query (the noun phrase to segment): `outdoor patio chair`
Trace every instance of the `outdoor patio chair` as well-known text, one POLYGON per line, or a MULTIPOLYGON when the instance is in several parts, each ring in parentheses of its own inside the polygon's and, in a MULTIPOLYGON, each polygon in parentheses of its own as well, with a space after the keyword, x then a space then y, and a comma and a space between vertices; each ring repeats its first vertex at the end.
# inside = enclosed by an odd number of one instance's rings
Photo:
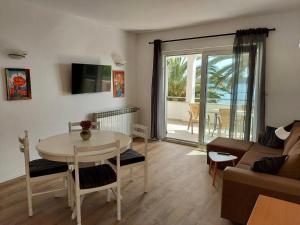
MULTIPOLYGON (((191 131, 193 135, 193 123, 197 123, 199 124, 200 105, 199 103, 189 103, 189 110, 188 112, 190 117, 189 118, 188 127, 187 129, 188 131, 191 126, 191 131)), ((210 116, 208 113, 207 117, 207 121, 208 131, 210 135, 210 130, 211 124, 210 120, 210 116)))

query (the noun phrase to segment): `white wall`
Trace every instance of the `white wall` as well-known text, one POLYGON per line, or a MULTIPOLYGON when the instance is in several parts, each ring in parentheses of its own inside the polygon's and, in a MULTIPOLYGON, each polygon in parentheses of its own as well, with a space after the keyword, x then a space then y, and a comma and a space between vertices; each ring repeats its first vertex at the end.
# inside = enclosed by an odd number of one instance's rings
POLYGON ((168 119, 172 119, 184 121, 189 121, 189 104, 186 102, 171 101, 167 101, 167 117, 168 119))
POLYGON ((1 2, 0 13, 0 85, 0 182, 24 174, 24 159, 18 148, 17 136, 28 128, 31 144, 31 155, 33 159, 38 157, 34 147, 38 139, 62 132, 67 132, 67 121, 79 121, 87 117, 89 113, 111 109, 120 108, 127 105, 135 105, 136 100, 134 90, 136 86, 135 71, 135 35, 106 26, 100 24, 94 21, 56 12, 19 1, 12 0, 1 2), (113 64, 110 56, 113 51, 121 55, 128 61, 126 67, 117 69, 126 69, 125 77, 126 83, 125 98, 112 98, 112 92, 104 93, 70 95, 70 63, 113 64), (9 67, 31 68, 32 100, 14 101, 7 101, 4 68, 9 67), (8 49, 12 49, 28 50, 28 56, 22 60, 15 60, 8 58, 5 54, 8 49))
MULTIPOLYGON (((276 32, 271 32, 267 41, 267 57, 266 80, 266 124, 275 126, 287 124, 294 119, 300 119, 300 106, 299 102, 300 90, 300 49, 298 46, 300 39, 300 11, 296 10, 291 12, 280 13, 254 17, 230 20, 209 24, 164 31, 144 33, 138 35, 137 40, 137 66, 138 100, 139 106, 142 110, 140 116, 140 122, 150 125, 151 91, 152 64, 153 52, 153 45, 149 45, 148 42, 157 39, 163 40, 206 35, 233 32, 238 29, 243 29, 261 27, 276 28, 276 32)), ((233 36, 177 42, 163 44, 163 51, 211 47, 233 45, 233 36)))

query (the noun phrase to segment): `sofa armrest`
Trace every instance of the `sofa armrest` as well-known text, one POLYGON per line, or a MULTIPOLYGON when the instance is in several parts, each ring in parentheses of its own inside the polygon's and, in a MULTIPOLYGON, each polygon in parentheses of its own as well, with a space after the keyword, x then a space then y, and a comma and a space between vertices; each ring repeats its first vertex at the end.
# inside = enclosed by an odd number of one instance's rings
POLYGON ((249 170, 242 169, 234 167, 228 167, 224 170, 223 179, 223 180, 227 180, 259 188, 275 191, 292 195, 300 196, 300 180, 292 179, 275 175, 266 174, 264 173, 260 173, 249 170))
POLYGON ((246 224, 249 218, 258 196, 261 194, 272 197, 293 202, 300 204, 300 180, 298 180, 266 174, 254 172, 250 170, 241 169, 241 168, 228 167, 224 170, 223 179, 222 199, 221 210, 221 216, 237 223, 246 224))

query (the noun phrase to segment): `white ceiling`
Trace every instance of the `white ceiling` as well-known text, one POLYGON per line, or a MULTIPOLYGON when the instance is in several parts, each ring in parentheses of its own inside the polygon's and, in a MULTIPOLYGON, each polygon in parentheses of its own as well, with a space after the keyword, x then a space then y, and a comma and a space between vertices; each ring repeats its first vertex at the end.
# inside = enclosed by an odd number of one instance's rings
POLYGON ((121 29, 135 31, 141 31, 172 28, 191 25, 225 19, 249 15, 259 15, 271 12, 291 9, 300 7, 300 0, 25 0, 47 7, 51 7, 57 10, 89 18, 98 20, 121 29))

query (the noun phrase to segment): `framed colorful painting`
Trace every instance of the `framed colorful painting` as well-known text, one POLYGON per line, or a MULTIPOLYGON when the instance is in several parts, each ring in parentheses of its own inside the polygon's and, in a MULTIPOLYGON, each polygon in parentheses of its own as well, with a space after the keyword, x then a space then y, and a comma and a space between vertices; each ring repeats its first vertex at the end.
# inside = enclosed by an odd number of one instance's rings
POLYGON ((28 69, 10 68, 6 68, 5 73, 6 71, 6 78, 7 96, 7 100, 24 100, 31 99, 31 89, 30 74, 30 70, 28 69))
POLYGON ((124 71, 119 70, 115 70, 114 72, 113 70, 113 96, 116 97, 124 97, 125 95, 125 84, 124 71))

